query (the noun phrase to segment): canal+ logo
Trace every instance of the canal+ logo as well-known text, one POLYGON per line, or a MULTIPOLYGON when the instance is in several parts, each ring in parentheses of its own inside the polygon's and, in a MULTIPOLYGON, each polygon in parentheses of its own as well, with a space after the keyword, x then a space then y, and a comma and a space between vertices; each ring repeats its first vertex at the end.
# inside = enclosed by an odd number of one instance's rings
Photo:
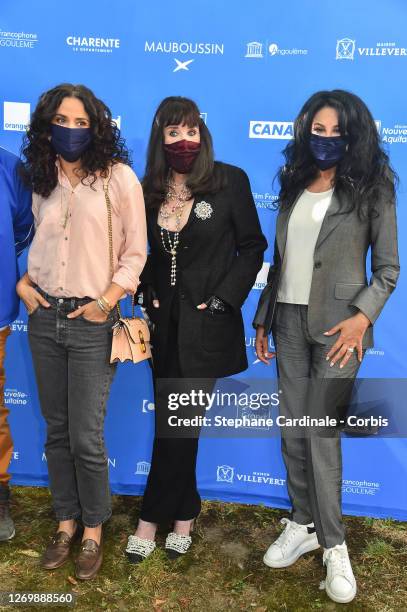
POLYGON ((294 135, 294 126, 293 122, 277 121, 256 121, 254 120, 249 122, 249 138, 266 139, 291 140, 294 135))

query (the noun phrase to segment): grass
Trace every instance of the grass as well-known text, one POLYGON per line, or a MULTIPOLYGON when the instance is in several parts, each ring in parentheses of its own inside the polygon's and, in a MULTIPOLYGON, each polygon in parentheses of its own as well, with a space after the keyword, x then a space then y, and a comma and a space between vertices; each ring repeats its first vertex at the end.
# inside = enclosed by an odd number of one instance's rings
MULTIPOLYGON (((216 612, 235 611, 272 612, 276 611, 297 612, 344 610, 344 606, 333 603, 319 587, 324 577, 321 550, 308 554, 290 568, 272 571, 262 563, 263 552, 280 531, 279 521, 284 512, 256 506, 205 502, 194 532, 194 544, 188 556, 175 562, 168 561, 162 549, 166 534, 165 528, 159 532, 157 550, 142 565, 131 566, 124 555, 127 538, 136 522, 141 498, 114 496, 113 516, 105 528, 104 564, 97 578, 89 582, 79 582, 74 577, 73 562, 53 572, 43 572, 37 564, 45 543, 55 528, 49 493, 46 489, 15 487, 13 491, 13 514, 18 532, 13 540, 0 546, 0 591, 73 592, 77 595, 76 610, 95 612, 106 610, 154 612, 216 612)), ((345 609, 350 612, 399 612, 407 610, 407 524, 386 520, 346 517, 347 540, 359 589, 356 600, 345 609)), ((47 610, 61 610, 61 607, 48 607, 47 610)))

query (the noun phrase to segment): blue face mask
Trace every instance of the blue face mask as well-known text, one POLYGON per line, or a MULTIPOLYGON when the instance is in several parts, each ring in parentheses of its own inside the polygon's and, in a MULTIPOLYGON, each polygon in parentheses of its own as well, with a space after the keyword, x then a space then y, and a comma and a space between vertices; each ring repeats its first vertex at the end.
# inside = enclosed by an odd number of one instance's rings
POLYGON ((336 165, 343 157, 346 151, 347 143, 347 139, 340 136, 329 137, 325 137, 314 134, 311 134, 309 146, 312 154, 315 160, 316 165, 322 170, 326 170, 336 165))
POLYGON ((55 151, 64 159, 69 162, 75 162, 80 158, 82 154, 89 146, 92 140, 91 128, 69 128, 53 124, 51 126, 51 143, 55 151))

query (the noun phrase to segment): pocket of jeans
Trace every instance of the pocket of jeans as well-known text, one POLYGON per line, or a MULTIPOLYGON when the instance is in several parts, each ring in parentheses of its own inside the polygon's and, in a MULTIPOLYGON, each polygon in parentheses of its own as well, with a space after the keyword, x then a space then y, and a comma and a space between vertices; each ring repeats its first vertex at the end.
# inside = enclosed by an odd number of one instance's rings
POLYGON ((109 315, 105 321, 93 321, 88 319, 83 316, 85 315, 80 315, 79 319, 83 320, 84 322, 95 326, 100 327, 109 323, 113 325, 113 317, 110 313, 109 315))
POLYGON ((34 316, 38 313, 41 307, 42 307, 41 304, 38 304, 34 311, 33 311, 30 313, 28 313, 28 317, 32 318, 34 316))

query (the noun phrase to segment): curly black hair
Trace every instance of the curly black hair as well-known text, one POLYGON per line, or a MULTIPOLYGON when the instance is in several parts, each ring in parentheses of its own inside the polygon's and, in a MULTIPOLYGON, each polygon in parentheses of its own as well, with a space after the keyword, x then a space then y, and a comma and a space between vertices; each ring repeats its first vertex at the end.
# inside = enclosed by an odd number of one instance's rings
POLYGON ((338 194, 345 193, 352 209, 356 207, 361 217, 377 213, 377 205, 394 200, 398 177, 390 165, 388 156, 383 149, 375 121, 365 103, 355 94, 342 90, 320 91, 314 94, 306 101, 294 123, 294 138, 284 150, 285 164, 279 171, 276 177, 280 184, 279 207, 290 207, 298 194, 315 180, 320 172, 311 153, 309 145, 313 120, 317 112, 324 107, 331 107, 337 111, 340 134, 347 136, 348 147, 344 156, 337 165, 333 184, 338 194))
POLYGON ((90 183, 91 187, 97 179, 96 172, 100 171, 103 176, 107 176, 109 167, 113 163, 123 163, 131 166, 130 154, 117 126, 113 121, 110 109, 86 86, 63 83, 47 91, 41 95, 31 118, 31 122, 23 141, 22 150, 23 163, 22 170, 22 176, 28 186, 36 193, 44 197, 48 197, 57 185, 57 168, 55 163, 57 155, 50 142, 51 128, 51 122, 64 98, 69 97, 79 98, 89 116, 92 135, 91 145, 81 156, 82 183, 89 175, 93 179, 90 183))

